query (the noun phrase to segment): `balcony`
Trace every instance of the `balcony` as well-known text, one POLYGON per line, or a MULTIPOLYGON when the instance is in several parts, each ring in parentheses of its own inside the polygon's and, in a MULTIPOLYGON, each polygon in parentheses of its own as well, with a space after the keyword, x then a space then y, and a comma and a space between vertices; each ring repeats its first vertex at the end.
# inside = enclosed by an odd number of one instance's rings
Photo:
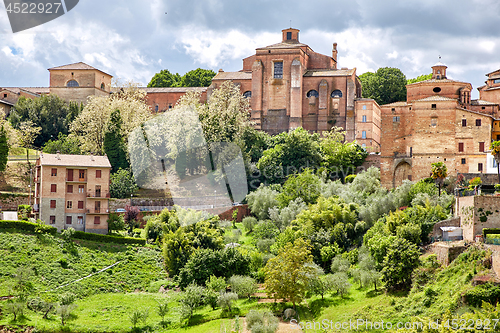
POLYGON ((65 178, 66 182, 78 182, 76 183, 81 182, 79 183, 87 182, 87 179, 85 178, 69 178, 67 177, 65 178))
POLYGON ((86 196, 88 197, 86 198, 110 198, 110 193, 107 191, 89 191, 86 196))
POLYGON ((109 209, 99 208, 101 209, 97 209, 93 208, 95 209, 86 209, 86 213, 89 214, 107 214, 109 213, 109 209))

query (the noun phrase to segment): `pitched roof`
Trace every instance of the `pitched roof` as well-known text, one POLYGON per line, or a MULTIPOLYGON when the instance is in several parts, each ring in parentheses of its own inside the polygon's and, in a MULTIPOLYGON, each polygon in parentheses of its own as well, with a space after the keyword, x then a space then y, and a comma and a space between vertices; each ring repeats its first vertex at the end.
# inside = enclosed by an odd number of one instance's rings
POLYGON ((397 101, 399 102, 395 102, 387 104, 381 105, 381 107, 392 106, 397 107, 402 106, 406 106, 412 103, 408 103, 405 101, 397 101))
POLYGON ((353 69, 340 69, 342 70, 335 69, 327 70, 329 69, 311 70, 307 70, 304 75, 304 77, 321 77, 342 76, 350 76, 354 74, 356 69, 355 68, 353 69))
POLYGON ((252 78, 252 73, 244 72, 218 72, 216 76, 212 79, 215 80, 251 80, 252 78))
POLYGON ((10 106, 14 106, 14 104, 8 101, 1 99, 0 98, 0 103, 5 104, 10 106))
POLYGON ((308 45, 301 43, 297 41, 292 40, 290 41, 282 42, 270 45, 265 47, 257 48, 257 50, 274 49, 281 49, 294 48, 309 47, 308 45))
POLYGON ((112 168, 107 156, 79 155, 74 155, 52 154, 40 153, 40 164, 48 166, 62 166, 89 167, 93 167, 112 168))
POLYGON ((471 105, 497 105, 497 103, 487 101, 483 100, 479 100, 480 99, 476 100, 471 100, 471 105))
POLYGON ((451 82, 467 84, 470 85, 470 83, 465 82, 456 80, 444 79, 428 79, 430 80, 426 80, 409 84, 410 85, 414 85, 424 83, 447 83, 451 82))
POLYGON ((0 91, 5 90, 9 91, 15 94, 19 95, 21 91, 23 91, 36 96, 36 97, 40 97, 40 94, 47 94, 51 91, 49 87, 0 87, 0 91))
POLYGON ((488 76, 494 73, 500 72, 500 69, 498 69, 496 70, 486 74, 484 75, 488 76))
POLYGON ((434 95, 436 96, 432 96, 417 100, 413 101, 415 102, 430 101, 457 101, 457 99, 450 98, 438 95, 434 95))
POLYGON ((109 74, 82 62, 78 62, 76 63, 50 68, 48 69, 49 71, 54 70, 97 70, 101 72, 110 76, 112 76, 109 74))

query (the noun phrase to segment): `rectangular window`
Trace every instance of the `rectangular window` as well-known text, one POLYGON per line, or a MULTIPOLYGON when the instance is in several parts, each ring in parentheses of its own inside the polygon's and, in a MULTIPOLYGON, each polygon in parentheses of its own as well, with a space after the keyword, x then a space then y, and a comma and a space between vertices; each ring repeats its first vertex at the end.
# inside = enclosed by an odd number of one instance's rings
POLYGON ((461 164, 466 164, 466 159, 464 158, 461 159, 461 164))
POLYGON ((78 209, 84 209, 84 201, 78 201, 78 209))
POLYGON ((55 224, 55 221, 56 217, 54 216, 50 216, 49 218, 50 224, 55 224))
POLYGON ((500 141, 500 135, 497 135, 496 137, 496 141, 500 141))
POLYGON ((495 84, 500 83, 500 79, 496 79, 492 82, 495 84))
POLYGON ((4 98, 7 98, 8 95, 6 94, 4 94, 4 98))
POLYGON ((85 170, 79 170, 79 180, 84 180, 85 176, 85 170))
POLYGON ((95 196, 96 197, 101 197, 101 187, 100 185, 96 185, 95 196))
POLYGON ((287 40, 291 40, 292 38, 292 32, 287 32, 286 35, 287 40))
POLYGON ((431 104, 431 109, 436 109, 437 107, 437 105, 435 104, 431 104))
POLYGON ((412 181, 412 175, 408 175, 407 177, 409 181, 412 181))
POLYGON ((100 216, 95 216, 94 219, 94 224, 100 224, 100 216))
POLYGON ((158 112, 159 108, 159 106, 157 105, 155 105, 155 112, 158 112))
POLYGON ((394 112, 395 112, 395 108, 391 108, 391 111, 394 112))
POLYGON ((393 122, 400 122, 400 116, 393 116, 393 122))
POLYGON ((467 120, 466 119, 462 119, 462 127, 466 127, 467 125, 467 120))
POLYGON ((54 209, 55 207, 56 209, 56 200, 50 200, 50 208, 54 209))
POLYGON ((484 152, 485 145, 484 142, 479 142, 479 152, 484 152))
POLYGON ((362 121, 363 123, 367 122, 367 116, 365 115, 362 116, 362 121))
POLYGON ((437 127, 437 118, 431 118, 431 126, 435 127, 436 125, 437 127))
POLYGON ((67 209, 72 209, 72 201, 67 201, 67 209))
POLYGON ((362 139, 366 139, 366 131, 362 131, 362 139))
POLYGON ((57 168, 52 168, 51 171, 51 176, 57 176, 57 168))
POLYGON ((101 178, 101 170, 96 170, 96 178, 101 178))
POLYGON ((84 193, 84 185, 79 185, 78 190, 79 188, 79 193, 84 193))
POLYGON ((276 61, 278 62, 274 62, 274 78, 277 79, 282 79, 283 77, 283 62, 281 61, 276 61))
POLYGON ((483 170, 483 163, 478 163, 478 172, 482 172, 483 170))
POLYGON ((79 224, 83 224, 83 216, 78 216, 77 219, 77 223, 79 224))
POLYGON ((68 169, 67 172, 67 181, 73 181, 73 169, 68 169))
POLYGON ((100 208, 101 206, 100 201, 96 201, 95 204, 95 211, 96 213, 100 213, 100 208))
POLYGON ((464 143, 461 142, 457 145, 459 145, 458 147, 458 151, 460 152, 464 152, 464 143))
POLYGON ((51 193, 53 193, 57 192, 57 184, 51 184, 51 193))
POLYGON ((481 126, 481 119, 476 119, 476 126, 481 126))
POLYGON ((66 219, 66 224, 72 224, 72 216, 67 216, 66 219))
POLYGON ((67 185, 67 193, 73 193, 73 185, 67 185))

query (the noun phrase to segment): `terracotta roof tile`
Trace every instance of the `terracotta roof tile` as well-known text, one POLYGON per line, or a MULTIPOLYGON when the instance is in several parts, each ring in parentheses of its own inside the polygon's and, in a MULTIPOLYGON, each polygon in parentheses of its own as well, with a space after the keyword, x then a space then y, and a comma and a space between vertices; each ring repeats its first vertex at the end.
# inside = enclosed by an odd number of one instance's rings
POLYGON ((436 96, 432 96, 417 100, 415 100, 415 102, 430 101, 457 101, 457 99, 450 98, 438 95, 434 95, 436 96))
POLYGON ((212 79, 215 80, 251 80, 252 78, 252 73, 242 72, 218 72, 216 76, 212 79))
POLYGON ((79 63, 76 63, 60 66, 55 67, 47 69, 50 71, 51 70, 97 70, 101 72, 110 76, 112 76, 109 74, 82 62, 77 62, 79 63))
POLYGON ((350 76, 354 74, 355 70, 355 69, 340 70, 336 69, 333 69, 329 70, 308 70, 304 75, 304 77, 321 77, 340 76, 350 76))
POLYGON ((94 167, 111 168, 111 165, 107 157, 107 156, 78 155, 67 155, 59 154, 59 159, 57 154, 52 154, 40 153, 40 164, 48 166, 65 166, 88 167, 94 167))

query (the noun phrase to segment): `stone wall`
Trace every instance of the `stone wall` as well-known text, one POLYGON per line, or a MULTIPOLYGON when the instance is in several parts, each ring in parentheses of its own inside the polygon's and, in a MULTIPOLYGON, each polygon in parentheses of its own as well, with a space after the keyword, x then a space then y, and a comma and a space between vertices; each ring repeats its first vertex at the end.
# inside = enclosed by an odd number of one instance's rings
POLYGON ((463 231, 464 240, 473 241, 476 235, 482 235, 482 230, 485 228, 500 228, 500 197, 496 196, 488 196, 479 196, 459 197, 457 200, 457 211, 460 218, 463 231))
POLYGON ((434 225, 432 233, 432 237, 436 238, 438 237, 442 237, 442 231, 439 227, 460 227, 460 217, 455 217, 450 219, 441 221, 439 222, 434 225))
POLYGON ((431 245, 432 252, 436 254, 439 262, 443 265, 449 265, 452 261, 458 257, 458 255, 466 250, 466 247, 460 243, 455 244, 451 243, 451 244, 440 242, 438 242, 431 245))

